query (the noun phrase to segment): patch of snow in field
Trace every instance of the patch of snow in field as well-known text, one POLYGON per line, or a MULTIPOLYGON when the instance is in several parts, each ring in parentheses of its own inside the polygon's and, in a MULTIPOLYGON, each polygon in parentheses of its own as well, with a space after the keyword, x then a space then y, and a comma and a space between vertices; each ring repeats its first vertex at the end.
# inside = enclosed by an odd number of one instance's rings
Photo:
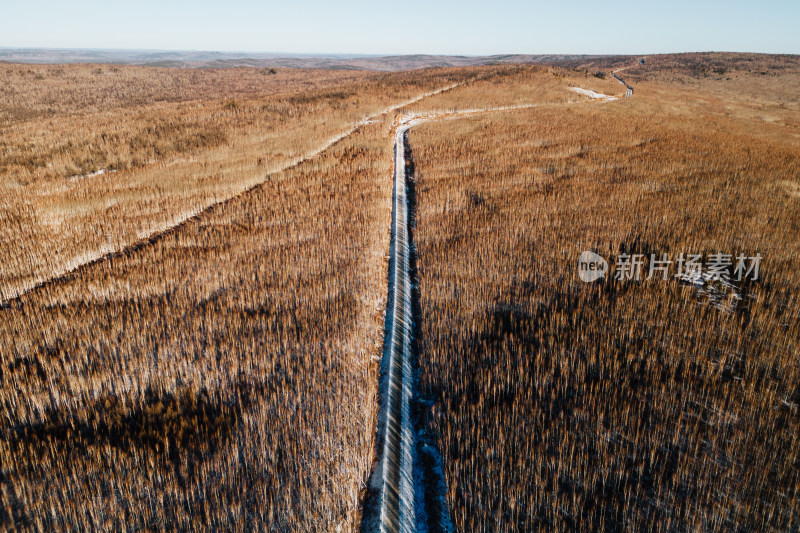
POLYGON ((739 288, 728 279, 721 277, 717 278, 706 272, 687 272, 680 276, 679 280, 684 283, 692 286, 697 290, 698 294, 707 296, 711 305, 716 308, 727 313, 733 313, 739 303, 742 299, 742 295, 739 288))
POLYGON ((585 95, 592 99, 595 99, 607 101, 613 101, 619 98, 600 93, 590 90, 577 87, 571 87, 570 90, 579 94, 585 95))
POLYGON ((114 173, 118 170, 110 169, 98 169, 100 170, 83 175, 77 175, 70 177, 70 180, 75 181, 81 179, 89 178, 102 175, 106 173, 114 173))

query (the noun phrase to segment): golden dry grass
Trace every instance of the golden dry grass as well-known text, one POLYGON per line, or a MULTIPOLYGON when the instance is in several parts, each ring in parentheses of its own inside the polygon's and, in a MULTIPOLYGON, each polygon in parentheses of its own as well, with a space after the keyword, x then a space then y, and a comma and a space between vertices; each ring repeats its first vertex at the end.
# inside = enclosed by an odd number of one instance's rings
MULTIPOLYGON (((618 95, 623 87, 585 71, 510 66, 384 74, 304 72, 158 70, 117 67, 0 67, 2 127, 0 202, 0 289, 13 292, 39 278, 53 280, 0 307, 0 525, 23 530, 231 530, 328 531, 358 529, 362 490, 373 464, 390 218, 392 116, 383 116, 305 162, 279 170, 367 116, 439 87, 468 83, 401 109, 419 113, 521 105, 541 106, 415 126, 409 137, 417 171, 421 388, 433 403, 424 420, 443 453, 450 512, 462 532, 603 527, 616 530, 790 530, 800 527, 798 317, 798 167, 800 131, 790 112, 777 121, 755 120, 752 83, 728 94, 709 79, 691 87, 668 77, 687 67, 680 63, 638 80, 636 98, 598 105, 568 91, 570 85, 618 95), (613 261, 622 252, 762 252, 762 280, 739 287, 746 299, 726 311, 712 306, 705 295, 675 282, 581 284, 575 262, 582 249, 594 249, 613 261), (89 157, 121 171, 72 181, 89 157), (87 259, 121 249, 88 265, 87 259)), ((795 65, 767 83, 785 107, 795 65)))
POLYGON ((273 176, 263 185, 211 210, 152 242, 79 269, 69 276, 20 298, 2 311, 2 394, 2 522, 4 527, 41 530, 166 529, 325 531, 357 527, 360 491, 371 467, 376 414, 377 356, 380 352, 390 215, 391 145, 389 125, 379 123, 365 127, 313 160, 273 176))
POLYGON ((725 105, 744 107, 717 94, 662 81, 637 85, 634 99, 607 104, 521 110, 421 125, 409 133, 417 174, 421 387, 432 404, 426 421, 443 455, 451 515, 459 531, 595 530, 666 531, 794 530, 800 527, 800 386, 800 282, 798 275, 800 204, 793 192, 800 163, 798 128, 726 113, 725 105), (577 276, 577 256, 587 248, 602 254, 613 266, 620 253, 762 253, 762 279, 739 287, 744 299, 726 311, 713 306, 708 297, 676 281, 582 283, 577 276))
POLYGON ((47 280, 169 228, 212 205, 264 181, 267 176, 322 148, 333 139, 348 132, 362 119, 430 91, 474 77, 476 73, 463 69, 387 74, 280 70, 274 75, 262 69, 196 70, 82 66, 40 67, 1 66, 0 77, 6 84, 0 103, 5 124, 0 133, 0 301, 7 300, 47 280), (85 173, 102 169, 118 171, 89 177, 85 173))
MULTIPOLYGON (((111 99, 94 108, 92 89, 77 82, 71 91, 89 97, 57 112, 54 119, 75 129, 41 137, 30 150, 43 150, 70 137, 70 157, 83 150, 81 121, 101 114, 124 129, 108 150, 125 158, 141 123, 158 122, 145 128, 146 143, 159 143, 158 157, 117 172, 72 180, 67 169, 52 173, 34 164, 21 169, 4 168, 4 282, 14 291, 37 276, 49 282, 8 301, 1 310, 0 365, 2 424, 2 525, 22 529, 192 529, 355 530, 365 481, 372 467, 377 403, 377 363, 381 348, 391 201, 391 115, 376 116, 374 123, 356 127, 363 119, 425 94, 495 71, 458 69, 391 74, 308 75, 281 92, 252 90, 247 79, 226 92, 216 90, 217 77, 263 76, 253 71, 199 74, 196 102, 183 100, 163 87, 186 75, 181 71, 142 71, 130 79, 122 67, 115 82, 146 93, 154 82, 167 104, 111 99), (195 121, 200 132, 223 132, 220 141, 181 149, 187 130, 184 118, 195 121), (342 134, 346 136, 327 150, 297 165, 291 163, 342 134)), ((41 117, 25 117, 9 126, 11 152, 25 145, 22 132, 41 117)), ((54 97, 47 92, 19 99, 31 106, 54 97)))
POLYGON ((581 102, 586 103, 587 99, 567 89, 571 87, 579 87, 610 95, 618 95, 625 92, 618 83, 612 80, 597 78, 585 72, 577 72, 555 67, 515 65, 492 71, 492 75, 471 80, 454 89, 403 107, 401 111, 406 114, 417 115, 425 115, 439 113, 461 113, 490 108, 537 105, 549 105, 581 102))

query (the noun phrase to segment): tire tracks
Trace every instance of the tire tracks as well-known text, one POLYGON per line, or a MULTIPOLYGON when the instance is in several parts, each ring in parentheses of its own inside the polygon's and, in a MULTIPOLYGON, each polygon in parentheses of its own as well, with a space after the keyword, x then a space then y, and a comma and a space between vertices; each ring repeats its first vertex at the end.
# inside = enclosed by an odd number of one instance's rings
POLYGON ((411 347, 413 321, 411 300, 412 296, 410 262, 411 246, 409 232, 409 206, 406 183, 405 138, 410 125, 406 124, 398 128, 395 133, 394 160, 393 229, 393 303, 391 313, 391 328, 386 352, 388 356, 385 411, 386 423, 384 433, 382 482, 380 510, 380 532, 411 532, 417 530, 416 490, 414 461, 416 448, 415 429, 411 417, 411 405, 414 383, 411 347))

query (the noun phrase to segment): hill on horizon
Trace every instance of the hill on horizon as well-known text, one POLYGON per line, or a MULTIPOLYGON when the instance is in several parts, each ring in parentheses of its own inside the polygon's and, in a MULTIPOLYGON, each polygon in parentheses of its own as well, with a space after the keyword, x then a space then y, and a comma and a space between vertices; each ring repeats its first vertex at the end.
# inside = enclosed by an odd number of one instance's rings
POLYGON ((165 67, 206 68, 261 67, 372 70, 379 71, 394 71, 433 67, 456 67, 514 63, 549 63, 554 64, 578 62, 610 56, 563 54, 509 54, 485 56, 443 55, 416 54, 410 55, 302 54, 195 51, 143 50, 64 49, 0 48, 0 61, 15 63, 59 64, 70 63, 113 63, 165 67))

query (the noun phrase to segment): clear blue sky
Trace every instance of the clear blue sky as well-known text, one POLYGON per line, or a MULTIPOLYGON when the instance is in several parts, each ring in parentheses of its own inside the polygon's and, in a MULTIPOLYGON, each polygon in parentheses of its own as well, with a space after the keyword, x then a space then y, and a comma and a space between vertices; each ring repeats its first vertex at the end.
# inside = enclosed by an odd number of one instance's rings
POLYGON ((99 48, 238 51, 300 53, 408 54, 413 53, 482 55, 502 53, 650 53, 678 51, 739 51, 800 53, 800 0, 666 0, 659 2, 561 0, 533 1, 492 0, 488 2, 417 0, 393 3, 361 0, 346 2, 307 0, 278 2, 249 0, 145 0, 121 2, 114 0, 0 0, 0 47, 22 47, 99 48))

